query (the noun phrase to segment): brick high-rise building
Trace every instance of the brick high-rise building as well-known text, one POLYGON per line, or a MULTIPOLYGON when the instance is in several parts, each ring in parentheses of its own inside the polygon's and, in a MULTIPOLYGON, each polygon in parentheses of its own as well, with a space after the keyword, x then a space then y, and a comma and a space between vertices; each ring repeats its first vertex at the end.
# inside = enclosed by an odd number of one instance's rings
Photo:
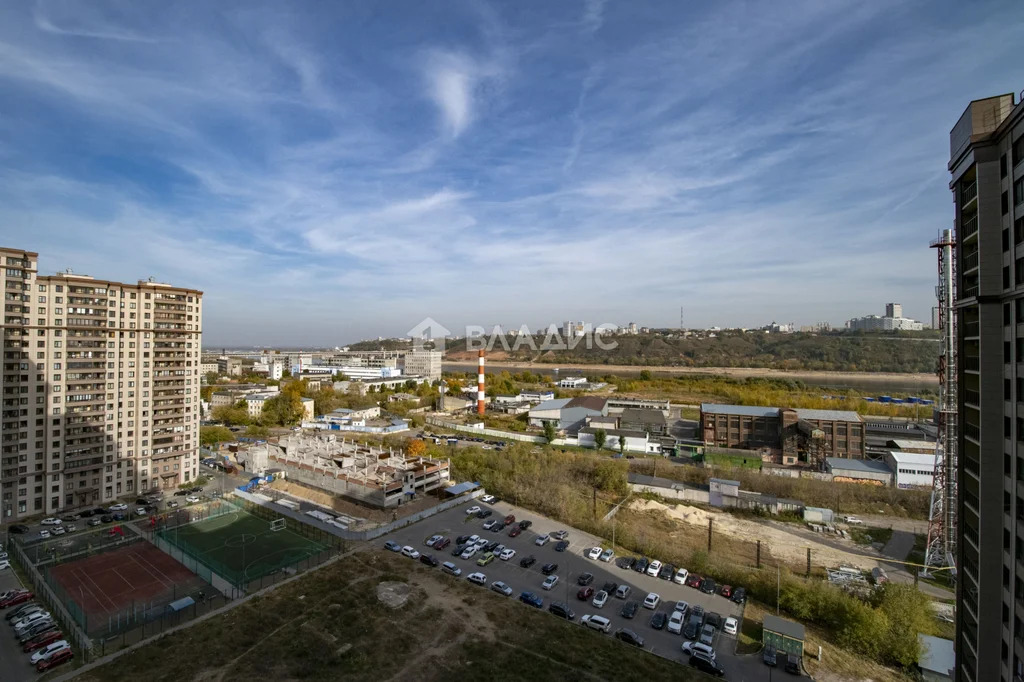
POLYGON ((4 521, 91 505, 157 488, 173 488, 198 476, 199 410, 202 292, 150 281, 127 284, 67 272, 50 276, 37 275, 37 253, 0 247, 0 288, 4 293, 4 313, 0 330, 3 340, 3 366, 0 375, 0 442, 0 514, 4 521))
POLYGON ((953 192, 955 231, 958 411, 957 476, 958 487, 956 539, 957 558, 956 679, 967 682, 1024 680, 1024 107, 1009 94, 971 102, 950 133, 950 188, 953 192))

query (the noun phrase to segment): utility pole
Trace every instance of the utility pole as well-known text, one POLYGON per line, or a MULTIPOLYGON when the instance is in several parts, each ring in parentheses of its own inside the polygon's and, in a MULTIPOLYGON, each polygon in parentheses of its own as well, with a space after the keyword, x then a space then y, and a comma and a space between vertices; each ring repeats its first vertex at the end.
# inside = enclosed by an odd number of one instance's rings
POLYGON ((757 539, 756 552, 756 566, 759 570, 761 566, 760 558, 761 554, 761 541, 757 539))
POLYGON ((708 549, 707 549, 709 556, 712 549, 712 537, 713 519, 709 517, 708 524, 708 549))
POLYGON ((780 608, 779 604, 780 602, 781 574, 779 564, 777 564, 777 605, 776 614, 778 617, 780 608))
POLYGON ((807 556, 806 573, 806 577, 810 578, 811 570, 811 548, 807 546, 807 556))

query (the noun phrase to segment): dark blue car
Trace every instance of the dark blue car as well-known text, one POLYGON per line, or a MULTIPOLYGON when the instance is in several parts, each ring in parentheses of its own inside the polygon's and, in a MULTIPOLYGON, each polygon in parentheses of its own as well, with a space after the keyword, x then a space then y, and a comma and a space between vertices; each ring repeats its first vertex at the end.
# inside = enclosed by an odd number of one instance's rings
POLYGON ((523 603, 539 608, 543 608, 543 599, 537 595, 531 592, 522 592, 519 598, 523 603))

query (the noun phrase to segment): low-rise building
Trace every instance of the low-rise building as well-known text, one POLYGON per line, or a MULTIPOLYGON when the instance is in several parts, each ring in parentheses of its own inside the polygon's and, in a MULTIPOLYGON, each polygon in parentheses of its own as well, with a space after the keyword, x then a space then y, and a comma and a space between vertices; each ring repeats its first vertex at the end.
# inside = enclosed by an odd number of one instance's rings
POLYGON ((219 374, 231 376, 240 376, 242 373, 242 360, 238 358, 224 356, 217 359, 218 368, 217 370, 219 374))
POLYGON ((558 431, 574 432, 585 425, 588 417, 607 416, 607 404, 603 398, 586 396, 567 399, 557 399, 544 402, 529 411, 529 423, 534 426, 543 427, 545 423, 552 423, 558 431))
POLYGON ((225 406, 231 406, 249 395, 260 393, 264 393, 275 394, 279 391, 279 387, 260 384, 237 384, 233 385, 226 385, 220 390, 216 391, 211 394, 210 407, 212 409, 225 406))
POLYGON ((605 435, 604 449, 619 451, 649 454, 656 454, 661 452, 661 446, 659 442, 651 440, 646 432, 615 429, 601 429, 588 426, 579 429, 577 436, 580 447, 596 448, 595 434, 599 431, 604 431, 605 435))
POLYGON ((825 460, 826 472, 832 474, 834 482, 844 482, 883 486, 892 486, 893 473, 888 464, 881 461, 830 457, 825 460))
POLYGON ((930 489, 933 485, 936 462, 936 454, 934 450, 930 453, 910 452, 899 450, 890 450, 885 457, 885 462, 894 473, 895 486, 901 489, 930 489))
POLYGON ((213 373, 219 373, 219 366, 218 362, 214 361, 215 362, 202 362, 200 365, 200 374, 203 375, 213 373))
POLYGON ((558 385, 560 388, 573 389, 580 388, 588 383, 586 377, 564 377, 559 381, 558 385))
POLYGON ((442 374, 442 351, 417 348, 406 354, 404 358, 404 369, 407 374, 424 376, 429 382, 440 381, 442 374))
POLYGON ((413 394, 403 392, 399 392, 388 396, 388 402, 413 401, 418 401, 419 397, 413 394))
POLYGON ((665 435, 667 431, 667 423, 664 415, 660 410, 633 408, 625 408, 619 416, 619 421, 621 429, 643 431, 655 436, 665 435))
POLYGON ((417 385, 427 382, 425 377, 409 375, 386 379, 371 379, 333 381, 332 384, 335 391, 346 393, 353 392, 362 396, 385 389, 393 389, 405 387, 410 382, 417 385))

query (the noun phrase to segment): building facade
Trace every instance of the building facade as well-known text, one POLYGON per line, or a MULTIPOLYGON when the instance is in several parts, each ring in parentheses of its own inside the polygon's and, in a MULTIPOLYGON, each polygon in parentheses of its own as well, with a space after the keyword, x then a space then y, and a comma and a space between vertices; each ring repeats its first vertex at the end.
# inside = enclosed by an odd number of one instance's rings
POLYGON ((1024 316, 1024 107, 1008 94, 971 102, 950 133, 950 185, 954 206, 957 338, 958 420, 958 489, 956 543, 957 556, 956 679, 968 682, 1024 679, 1024 487, 1024 316))
POLYGON ((144 280, 130 285, 67 272, 51 276, 37 275, 37 253, 0 247, 0 284, 5 294, 5 311, 1 326, 5 355, 0 380, 2 399, 2 467, 0 473, 0 512, 5 521, 103 503, 121 496, 158 488, 173 488, 196 477, 198 466, 202 292, 144 280))
POLYGON ((414 349, 405 355, 404 364, 405 374, 422 376, 432 383, 441 379, 442 373, 442 358, 443 352, 439 350, 423 349, 414 349))

